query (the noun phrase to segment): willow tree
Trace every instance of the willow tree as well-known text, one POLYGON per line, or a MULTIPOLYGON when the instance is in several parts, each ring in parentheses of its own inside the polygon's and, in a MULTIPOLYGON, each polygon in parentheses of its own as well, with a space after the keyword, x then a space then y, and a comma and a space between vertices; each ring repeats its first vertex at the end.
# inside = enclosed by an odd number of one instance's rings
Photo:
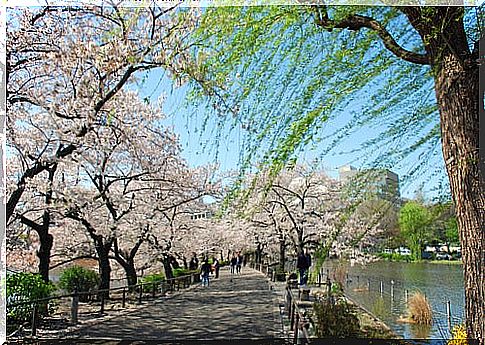
POLYGON ((270 165, 276 171, 295 158, 299 150, 309 145, 324 145, 324 154, 355 130, 375 126, 379 132, 360 147, 371 156, 381 156, 380 164, 390 166, 397 161, 420 158, 433 164, 417 164, 412 171, 416 177, 437 163, 429 157, 438 157, 442 168, 441 150, 453 200, 456 206, 464 262, 467 332, 469 337, 479 339, 482 345, 485 334, 484 244, 485 205, 484 178, 479 168, 479 104, 479 18, 477 9, 460 7, 366 7, 360 6, 334 7, 312 6, 215 8, 204 13, 196 38, 198 44, 194 52, 194 65, 178 75, 192 82, 194 100, 211 99, 206 104, 218 114, 221 136, 228 128, 243 128, 248 139, 244 142, 247 158, 242 166, 249 166, 249 161, 257 159, 270 165), (348 119, 342 128, 328 127, 336 117, 348 119))

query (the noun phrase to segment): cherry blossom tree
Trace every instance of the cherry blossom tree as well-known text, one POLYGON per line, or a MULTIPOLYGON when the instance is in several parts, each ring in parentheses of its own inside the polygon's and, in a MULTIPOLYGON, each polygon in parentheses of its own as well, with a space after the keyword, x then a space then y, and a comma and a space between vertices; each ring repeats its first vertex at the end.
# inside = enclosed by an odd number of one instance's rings
POLYGON ((251 183, 245 183, 249 186, 247 194, 238 199, 240 203, 239 209, 246 209, 241 215, 252 224, 251 228, 255 239, 257 258, 261 256, 261 249, 276 250, 280 269, 284 270, 287 253, 300 253, 306 248, 314 249, 319 259, 316 266, 319 266, 328 255, 355 255, 354 247, 367 243, 379 233, 381 225, 379 215, 362 206, 362 201, 348 196, 345 192, 341 183, 331 178, 324 172, 310 169, 305 166, 298 165, 281 171, 277 176, 271 177, 264 174, 260 175, 261 180, 255 180, 251 183))
MULTIPOLYGON (((7 144, 11 155, 18 155, 21 161, 15 182, 11 183, 8 189, 6 213, 7 223, 12 218, 27 187, 36 176, 43 175, 52 181, 60 162, 85 145, 89 135, 110 122, 117 109, 113 100, 120 90, 136 83, 139 72, 159 67, 172 72, 184 61, 187 48, 182 41, 183 34, 192 28, 194 11, 173 15, 174 8, 161 8, 152 3, 150 7, 134 11, 116 6, 88 7, 46 7, 34 9, 12 9, 7 13, 12 24, 7 31, 6 79, 7 83, 7 144)), ((49 207, 45 207, 42 217, 37 219, 27 218, 25 214, 18 217, 36 231, 40 240, 40 258, 39 269, 46 280, 48 276, 48 260, 53 240, 48 231, 51 216, 49 207)), ((47 193, 43 198, 46 204, 51 203, 51 197, 47 193)))

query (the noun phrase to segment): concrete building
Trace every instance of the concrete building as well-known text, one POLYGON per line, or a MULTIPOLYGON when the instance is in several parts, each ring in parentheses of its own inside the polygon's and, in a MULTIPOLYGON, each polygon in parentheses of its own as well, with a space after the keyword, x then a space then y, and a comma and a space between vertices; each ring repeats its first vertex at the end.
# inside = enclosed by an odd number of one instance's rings
POLYGON ((391 201, 396 201, 400 199, 399 182, 399 176, 395 173, 387 169, 368 169, 360 170, 350 165, 346 165, 339 168, 339 177, 342 182, 347 183, 355 183, 355 187, 361 190, 369 192, 383 199, 391 201))

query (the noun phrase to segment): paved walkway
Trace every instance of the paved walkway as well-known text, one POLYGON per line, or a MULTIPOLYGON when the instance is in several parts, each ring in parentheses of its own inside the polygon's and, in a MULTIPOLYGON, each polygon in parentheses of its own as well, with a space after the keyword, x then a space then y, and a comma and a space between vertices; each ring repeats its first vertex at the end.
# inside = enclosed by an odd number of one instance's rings
POLYGON ((281 324, 279 315, 278 300, 276 293, 270 287, 266 278, 260 272, 244 267, 241 275, 231 275, 226 268, 221 270, 220 279, 211 279, 210 287, 203 287, 199 285, 170 298, 161 298, 144 302, 145 306, 115 318, 98 322, 80 329, 70 337, 85 339, 90 338, 121 340, 181 340, 256 339, 280 337, 281 324))

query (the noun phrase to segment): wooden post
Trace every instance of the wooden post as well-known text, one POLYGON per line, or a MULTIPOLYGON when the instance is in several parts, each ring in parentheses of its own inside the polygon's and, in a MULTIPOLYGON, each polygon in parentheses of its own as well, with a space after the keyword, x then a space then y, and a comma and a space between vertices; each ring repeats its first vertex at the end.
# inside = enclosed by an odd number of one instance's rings
POLYGON ((123 288, 122 301, 122 308, 125 308, 126 304, 126 290, 127 289, 123 288))
POLYGON ((297 344, 298 337, 299 325, 299 315, 300 314, 296 313, 296 318, 294 328, 294 333, 293 344, 297 344))
POLYGON ((447 304, 447 315, 448 327, 451 332, 451 323, 452 325, 451 318, 451 303, 448 299, 447 304))
POLYGON ((382 296, 383 292, 383 283, 384 282, 380 281, 380 293, 382 296))
POLYGON ((288 292, 287 296, 288 310, 288 317, 291 318, 292 308, 292 298, 290 293, 288 292))
POLYGON ((35 301, 33 306, 32 323, 32 331, 31 335, 34 337, 35 337, 37 332, 38 314, 38 306, 36 302, 35 301))
POLYGON ((105 295, 103 292, 100 296, 101 307, 100 308, 100 314, 104 314, 104 309, 105 299, 105 295))
POLYGON ((78 315, 79 297, 77 291, 75 291, 73 297, 72 296, 71 311, 71 323, 75 325, 78 323, 78 315))
POLYGON ((406 288, 405 293, 405 303, 408 303, 408 291, 406 288))
POLYGON ((139 286, 139 294, 138 303, 141 304, 142 302, 142 300, 143 286, 141 283, 139 286))
POLYGON ((394 282, 395 281, 391 280, 391 300, 395 299, 394 298, 394 282))
POLYGON ((294 330, 295 313, 296 305, 295 306, 292 300, 291 306, 291 310, 290 325, 290 330, 294 330))
POLYGON ((368 279, 367 284, 367 289, 370 293, 370 279, 368 279))
POLYGON ((321 287, 321 274, 319 271, 318 276, 318 286, 321 287))

